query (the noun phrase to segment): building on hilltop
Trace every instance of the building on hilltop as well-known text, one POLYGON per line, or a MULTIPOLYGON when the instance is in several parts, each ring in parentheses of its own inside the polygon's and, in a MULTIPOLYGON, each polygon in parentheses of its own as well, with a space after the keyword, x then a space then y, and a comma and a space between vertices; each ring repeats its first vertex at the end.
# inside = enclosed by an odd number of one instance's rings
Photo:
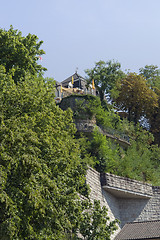
POLYGON ((94 86, 94 82, 91 83, 93 84, 87 84, 87 83, 86 79, 81 76, 76 72, 75 73, 60 83, 61 82, 56 82, 56 86, 55 97, 56 102, 58 103, 64 98, 73 94, 78 94, 83 95, 90 94, 96 96, 98 95, 98 92, 94 86))
MULTIPOLYGON (((116 240, 129 239, 160 239, 158 228, 160 229, 160 186, 155 186, 135 180, 108 173, 100 173, 89 167, 87 172, 86 181, 91 190, 90 195, 90 199, 93 203, 95 199, 100 201, 101 206, 106 206, 108 210, 108 214, 111 221, 115 219, 120 220, 119 228, 111 238, 116 240), (147 227, 151 229, 155 228, 155 231, 151 232, 146 232, 147 227), (137 235, 134 235, 134 231, 137 231, 137 235), (145 231, 140 232, 141 228, 145 231)), ((87 97, 94 98, 93 96, 86 96, 86 94, 91 94, 95 96, 97 95, 97 91, 93 87, 93 85, 87 88, 87 81, 76 73, 71 76, 60 83, 56 82, 57 100, 61 102, 60 106, 64 111, 69 107, 75 112, 77 103, 84 99, 84 103, 87 103, 87 97)), ((89 118, 89 110, 84 114, 78 115, 78 118, 75 117, 75 121, 77 132, 91 133, 96 125, 96 119, 93 117, 89 118)), ((114 133, 110 133, 102 127, 98 127, 100 132, 125 148, 130 146, 129 140, 121 137, 114 133)))
POLYGON ((87 84, 86 80, 76 72, 75 73, 60 83, 63 85, 61 86, 65 88, 69 88, 71 87, 80 89, 84 91, 85 92, 87 88, 86 89, 86 84, 87 84))

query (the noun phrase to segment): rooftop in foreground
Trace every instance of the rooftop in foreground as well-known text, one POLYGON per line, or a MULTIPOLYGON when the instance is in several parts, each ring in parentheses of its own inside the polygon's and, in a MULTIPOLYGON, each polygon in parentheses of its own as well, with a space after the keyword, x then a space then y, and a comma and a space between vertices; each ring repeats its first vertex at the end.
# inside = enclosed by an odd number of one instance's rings
POLYGON ((156 220, 158 221, 154 221, 138 222, 128 223, 124 225, 124 226, 117 236, 116 235, 115 240, 129 240, 146 239, 160 239, 160 220, 156 220))

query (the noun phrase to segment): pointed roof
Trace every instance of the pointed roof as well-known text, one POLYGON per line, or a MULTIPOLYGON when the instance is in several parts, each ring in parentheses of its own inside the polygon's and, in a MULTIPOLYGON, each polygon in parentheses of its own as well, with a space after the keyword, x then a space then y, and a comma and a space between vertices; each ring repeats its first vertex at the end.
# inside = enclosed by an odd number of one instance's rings
POLYGON ((63 81, 60 83, 64 84, 68 83, 72 81, 72 77, 73 75, 74 81, 76 80, 80 80, 87 81, 85 79, 76 72, 75 73, 63 81))
POLYGON ((158 221, 154 221, 138 222, 134 222, 125 224, 121 231, 118 234, 115 238, 114 240, 125 240, 150 239, 160 239, 160 220, 156 220, 158 221))

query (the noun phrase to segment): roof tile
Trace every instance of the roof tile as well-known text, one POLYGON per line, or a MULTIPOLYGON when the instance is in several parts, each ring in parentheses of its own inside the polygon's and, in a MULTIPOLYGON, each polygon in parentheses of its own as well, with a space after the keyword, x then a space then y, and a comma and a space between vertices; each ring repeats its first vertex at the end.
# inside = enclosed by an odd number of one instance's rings
POLYGON ((156 221, 138 222, 129 223, 125 224, 121 231, 118 234, 115 238, 115 240, 122 240, 143 239, 151 239, 160 238, 160 220, 158 220, 156 221))

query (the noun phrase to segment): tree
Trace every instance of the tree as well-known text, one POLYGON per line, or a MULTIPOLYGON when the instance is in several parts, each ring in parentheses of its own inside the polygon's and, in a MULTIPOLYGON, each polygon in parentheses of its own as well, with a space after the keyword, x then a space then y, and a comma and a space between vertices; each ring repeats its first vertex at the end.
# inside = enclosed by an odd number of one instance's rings
POLYGON ((157 101, 158 99, 156 94, 153 90, 149 88, 144 77, 136 74, 134 73, 129 73, 125 78, 121 80, 121 82, 119 90, 119 94, 118 98, 115 99, 116 106, 120 109, 127 112, 128 114, 128 121, 132 121, 136 124, 137 124, 141 117, 149 117, 152 113, 155 107, 157 107, 157 101))
POLYGON ((160 145, 160 89, 156 88, 154 90, 158 98, 158 105, 155 109, 154 107, 152 114, 150 115, 148 121, 149 119, 149 126, 150 126, 149 130, 154 136, 154 143, 160 145))
POLYGON ((40 49, 41 45, 42 45, 43 41, 36 42, 38 41, 38 36, 29 34, 25 37, 23 37, 21 32, 17 30, 14 30, 12 25, 8 31, 1 29, 0 30, 0 65, 3 65, 6 69, 7 73, 12 71, 14 81, 17 82, 21 80, 29 73, 33 75, 38 74, 36 73, 41 73, 47 69, 43 67, 41 65, 37 63, 38 58, 45 53, 44 51, 40 49))
POLYGON ((116 171, 119 164, 120 157, 119 148, 108 140, 107 141, 106 136, 101 133, 96 129, 95 130, 92 135, 92 137, 89 142, 90 142, 90 146, 88 146, 88 150, 93 158, 94 162, 94 168, 101 173, 106 172, 108 172, 116 174, 116 171))
POLYGON ((123 156, 117 169, 117 174, 122 176, 141 181, 151 183, 154 185, 158 185, 158 187, 160 183, 159 179, 160 169, 159 162, 160 164, 159 153, 160 150, 157 145, 152 145, 154 139, 153 135, 149 132, 143 129, 137 125, 134 130, 135 131, 130 132, 130 139, 131 145, 127 150, 123 152, 123 156))
POLYGON ((85 169, 80 162, 78 151, 78 147, 73 137, 75 130, 72 120, 72 116, 71 111, 64 112, 56 106, 54 101, 53 84, 46 83, 41 79, 35 79, 31 78, 27 79, 22 83, 16 86, 11 77, 4 75, 0 82, 0 157, 1 174, 0 219, 0 239, 62 239, 65 232, 75 228, 78 221, 78 217, 80 213, 80 203, 76 202, 77 196, 76 192, 82 187, 85 180, 85 169))
POLYGON ((160 69, 158 69, 158 66, 154 65, 147 65, 143 68, 140 68, 140 74, 144 76, 149 84, 153 90, 157 95, 158 99, 158 105, 157 107, 153 109, 152 113, 149 117, 149 123, 150 129, 149 127, 150 132, 154 135, 154 143, 160 145, 160 113, 159 109, 160 103, 160 69))
MULTIPOLYGON (((54 97, 54 84, 50 81, 46 81, 41 77, 26 76, 23 82, 14 83, 11 75, 5 73, 4 67, 0 65, 0 239, 4 240, 21 239, 79 239, 78 234, 85 209, 90 209, 88 201, 85 203, 79 199, 78 194, 86 193, 87 197, 85 181, 86 168, 85 157, 82 160, 79 145, 74 137, 75 129, 73 122, 71 110, 63 111, 55 104, 54 97)), ((99 214, 100 218, 104 215, 100 210, 99 214)), ((112 226, 107 228, 111 233, 112 226)))
POLYGON ((143 68, 140 68, 139 71, 142 76, 144 76, 151 87, 154 88, 156 87, 160 89, 160 69, 158 69, 158 66, 154 65, 147 65, 143 68))
POLYGON ((83 237, 83 239, 94 240, 109 240, 113 232, 117 229, 118 229, 117 226, 118 221, 116 220, 113 221, 106 225, 106 221, 109 221, 109 218, 107 213, 107 209, 104 205, 101 209, 100 204, 100 202, 98 201, 94 201, 94 205, 88 210, 90 211, 85 211, 83 214, 83 218, 80 225, 80 232, 83 237))
POLYGON ((85 70, 88 76, 88 82, 91 83, 94 78, 94 80, 95 86, 98 91, 100 96, 101 102, 103 102, 105 95, 111 93, 111 91, 115 86, 117 81, 124 75, 122 71, 120 69, 121 66, 120 63, 112 61, 104 62, 105 61, 100 61, 95 63, 95 67, 94 68, 85 70))

